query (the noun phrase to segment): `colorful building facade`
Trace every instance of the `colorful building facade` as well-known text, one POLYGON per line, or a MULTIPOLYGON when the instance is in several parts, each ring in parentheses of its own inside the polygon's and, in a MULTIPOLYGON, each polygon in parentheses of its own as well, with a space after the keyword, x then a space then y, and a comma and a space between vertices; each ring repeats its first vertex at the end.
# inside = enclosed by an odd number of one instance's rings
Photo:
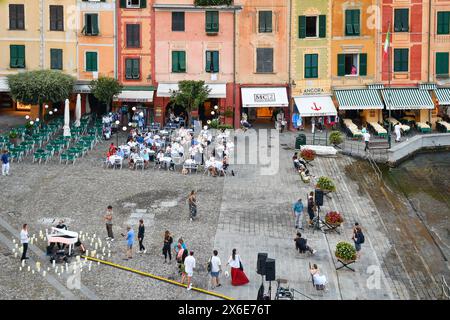
POLYGON ((225 110, 233 109, 234 59, 235 54, 234 45, 234 16, 239 7, 229 6, 195 7, 192 0, 179 1, 167 0, 156 0, 153 5, 155 18, 155 75, 158 86, 155 98, 155 107, 159 116, 159 122, 163 122, 167 116, 169 109, 174 111, 177 116, 182 111, 176 106, 171 106, 170 101, 172 90, 177 90, 179 80, 203 80, 210 89, 209 99, 198 109, 198 118, 204 122, 212 118, 215 105, 219 107, 219 111, 223 114, 225 110))
POLYGON ((289 54, 289 1, 285 0, 274 1, 268 0, 248 0, 239 2, 243 5, 241 12, 237 15, 236 36, 237 53, 236 58, 236 81, 237 89, 235 95, 235 126, 239 127, 240 115, 246 112, 249 120, 266 119, 271 119, 274 109, 282 108, 287 119, 289 115, 289 54))

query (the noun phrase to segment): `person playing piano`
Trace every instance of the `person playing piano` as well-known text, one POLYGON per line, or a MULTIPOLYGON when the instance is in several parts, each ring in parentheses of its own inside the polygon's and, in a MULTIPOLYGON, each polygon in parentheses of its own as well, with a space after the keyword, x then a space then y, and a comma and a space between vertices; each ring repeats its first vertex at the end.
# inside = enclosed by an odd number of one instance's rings
MULTIPOLYGON (((58 229, 68 230, 66 225, 64 224, 64 220, 60 220, 58 225, 55 227, 58 229)), ((65 244, 59 243, 57 243, 58 250, 65 249, 65 244)))

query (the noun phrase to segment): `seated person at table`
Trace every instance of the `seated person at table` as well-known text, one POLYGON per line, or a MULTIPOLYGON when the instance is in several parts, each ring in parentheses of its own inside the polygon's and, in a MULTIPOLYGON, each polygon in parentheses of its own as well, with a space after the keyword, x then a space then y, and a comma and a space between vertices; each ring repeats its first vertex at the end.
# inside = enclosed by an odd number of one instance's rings
POLYGON ((159 150, 159 151, 156 157, 156 163, 160 165, 161 168, 161 161, 163 157, 164 159, 164 154, 162 150, 159 150))
POLYGON ((140 133, 136 139, 137 143, 142 144, 144 143, 144 139, 140 133))
POLYGON ((307 245, 307 239, 303 238, 300 232, 297 232, 296 238, 294 239, 296 248, 300 253, 304 253, 304 252, 308 251, 312 254, 313 254, 317 251, 307 245))
POLYGON ((226 171, 229 165, 228 161, 228 157, 225 155, 223 158, 223 170, 226 171))
POLYGON ((135 158, 139 155, 135 152, 137 151, 133 148, 132 150, 131 148, 131 152, 129 158, 129 168, 132 168, 134 166, 135 158))
POLYGON ((156 152, 157 151, 157 147, 155 142, 153 142, 150 148, 152 150, 156 152))
POLYGON ((108 151, 110 155, 114 155, 115 154, 117 149, 115 145, 113 144, 115 143, 111 143, 109 149, 109 151, 108 151))
POLYGON ((170 156, 172 152, 172 148, 171 144, 167 144, 169 145, 166 147, 165 155, 166 153, 169 157, 170 156))
POLYGON ((142 153, 141 151, 141 157, 143 158, 144 162, 144 168, 147 168, 150 160, 150 157, 148 152, 147 149, 144 149, 142 153))
POLYGON ((124 152, 120 147, 116 153, 116 155, 122 158, 124 158, 125 153, 124 152))
POLYGON ((327 283, 326 276, 324 275, 320 275, 320 272, 318 267, 315 263, 310 270, 310 274, 312 275, 314 285, 317 286, 323 286, 327 283))

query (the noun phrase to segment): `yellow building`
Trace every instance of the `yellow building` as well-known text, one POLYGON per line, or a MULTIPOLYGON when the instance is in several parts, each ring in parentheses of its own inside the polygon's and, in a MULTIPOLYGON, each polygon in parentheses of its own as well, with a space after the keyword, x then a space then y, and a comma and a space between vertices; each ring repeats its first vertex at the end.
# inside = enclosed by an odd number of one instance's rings
MULTIPOLYGON (((76 59, 76 44, 77 40, 75 19, 76 15, 76 0, 9 0, 0 2, 0 50, 0 109, 4 108, 29 111, 31 106, 23 106, 12 102, 7 93, 9 89, 5 78, 8 74, 13 74, 22 70, 53 69, 61 70, 66 73, 75 76, 77 68, 76 59)), ((33 107, 33 116, 35 111, 33 107)))

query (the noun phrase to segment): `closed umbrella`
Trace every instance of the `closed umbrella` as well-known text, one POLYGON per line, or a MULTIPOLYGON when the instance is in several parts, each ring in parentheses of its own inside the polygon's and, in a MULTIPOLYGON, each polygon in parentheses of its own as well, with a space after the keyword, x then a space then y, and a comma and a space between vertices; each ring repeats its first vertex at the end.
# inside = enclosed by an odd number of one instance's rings
POLYGON ((64 124, 63 131, 64 131, 63 136, 65 137, 69 137, 71 136, 70 127, 70 110, 69 99, 66 99, 65 102, 64 120, 64 124))
POLYGON ((81 114, 81 95, 79 94, 77 94, 76 106, 75 111, 75 115, 76 119, 74 124, 76 128, 80 126, 81 114))
POLYGON ((91 112, 90 104, 89 102, 89 98, 86 94, 86 100, 85 98, 86 102, 86 114, 90 114, 91 112))

